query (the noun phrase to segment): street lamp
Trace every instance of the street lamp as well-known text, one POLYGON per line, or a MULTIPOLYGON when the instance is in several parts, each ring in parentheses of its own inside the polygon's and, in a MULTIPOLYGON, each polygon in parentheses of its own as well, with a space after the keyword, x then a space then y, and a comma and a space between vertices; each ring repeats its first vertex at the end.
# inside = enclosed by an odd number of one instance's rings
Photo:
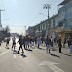
POLYGON ((49 4, 44 4, 43 7, 43 9, 48 9, 48 34, 50 37, 50 28, 49 17, 49 9, 51 8, 49 4))
POLYGON ((48 16, 42 13, 38 13, 47 17, 48 17, 48 16))

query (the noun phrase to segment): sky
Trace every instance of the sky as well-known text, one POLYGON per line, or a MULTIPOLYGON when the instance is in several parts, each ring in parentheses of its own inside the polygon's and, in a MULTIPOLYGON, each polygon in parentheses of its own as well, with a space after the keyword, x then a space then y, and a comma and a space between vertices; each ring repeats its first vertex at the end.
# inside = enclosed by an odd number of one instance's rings
POLYGON ((43 9, 43 5, 46 4, 50 4, 51 7, 49 15, 50 15, 51 18, 53 15, 54 13, 54 15, 58 13, 58 9, 57 5, 63 1, 64 0, 0 0, 0 9, 4 10, 5 8, 5 11, 2 11, 1 15, 2 25, 4 28, 7 24, 10 28, 10 32, 13 33, 20 33, 18 34, 23 33, 25 33, 25 28, 26 26, 26 30, 29 26, 33 26, 48 18, 47 15, 48 17, 47 13, 48 15, 48 10, 47 9, 43 9), (39 14, 40 13, 42 14, 39 14))

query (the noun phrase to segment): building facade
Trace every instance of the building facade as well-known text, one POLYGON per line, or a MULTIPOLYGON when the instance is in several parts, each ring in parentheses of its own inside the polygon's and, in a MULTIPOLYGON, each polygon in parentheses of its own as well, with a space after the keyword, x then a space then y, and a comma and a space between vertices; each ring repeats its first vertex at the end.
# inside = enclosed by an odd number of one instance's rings
POLYGON ((64 1, 59 4, 59 5, 63 5, 64 6, 60 8, 58 12, 59 16, 58 21, 58 30, 57 28, 58 34, 62 35, 63 40, 65 37, 68 38, 68 36, 72 36, 72 0, 64 0, 64 1))
POLYGON ((30 36, 34 36, 35 34, 33 25, 32 27, 29 27, 28 30, 28 35, 30 36))
POLYGON ((58 24, 57 22, 58 21, 58 14, 57 15, 53 15, 51 18, 49 18, 49 20, 48 19, 40 22, 39 24, 36 25, 36 26, 34 26, 34 30, 36 34, 40 34, 40 36, 45 37, 46 35, 48 35, 48 29, 49 29, 48 25, 50 24, 50 36, 53 36, 54 39, 56 37, 56 32, 55 31, 57 30, 58 24), (49 21, 49 22, 48 22, 49 21))
POLYGON ((61 35, 63 39, 62 40, 65 38, 69 38, 67 37, 70 36, 72 37, 72 0, 65 0, 58 5, 63 7, 59 8, 58 13, 57 15, 53 15, 50 19, 49 17, 49 21, 48 19, 43 21, 42 21, 38 24, 33 27, 34 28, 34 32, 37 34, 40 33, 40 36, 44 36, 43 37, 47 35, 48 33, 48 27, 49 29, 48 25, 50 24, 50 36, 53 36, 54 39, 56 37, 57 39, 58 35, 61 35))

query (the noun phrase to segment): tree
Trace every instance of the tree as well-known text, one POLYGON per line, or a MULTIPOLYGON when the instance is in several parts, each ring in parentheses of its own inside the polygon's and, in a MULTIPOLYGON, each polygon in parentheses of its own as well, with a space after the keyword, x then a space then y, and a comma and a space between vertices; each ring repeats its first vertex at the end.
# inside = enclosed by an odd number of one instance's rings
POLYGON ((10 30, 9 26, 7 26, 6 25, 5 30, 7 33, 11 31, 10 30))

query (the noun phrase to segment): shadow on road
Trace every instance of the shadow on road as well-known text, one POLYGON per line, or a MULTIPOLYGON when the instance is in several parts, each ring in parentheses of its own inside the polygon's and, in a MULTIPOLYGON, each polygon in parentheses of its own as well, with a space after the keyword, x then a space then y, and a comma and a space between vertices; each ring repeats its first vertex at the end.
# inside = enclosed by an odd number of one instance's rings
POLYGON ((31 50, 27 50, 30 51, 32 52, 34 50, 29 49, 31 50))
POLYGON ((19 54, 24 58, 27 57, 27 56, 23 54, 19 54))
POLYGON ((11 49, 9 47, 5 49, 11 49))
POLYGON ((25 50, 33 52, 32 51, 34 50, 29 49, 25 49, 25 50))
MULTIPOLYGON (((27 57, 27 56, 21 53, 20 55, 24 58, 27 57)), ((18 51, 14 50, 13 54, 18 54, 18 51)))
POLYGON ((68 56, 72 56, 72 55, 64 53, 61 53, 68 56))
POLYGON ((44 50, 46 49, 39 48, 37 49, 44 50))
POLYGON ((13 54, 18 54, 18 51, 14 50, 13 54))
POLYGON ((51 54, 51 55, 56 57, 61 58, 61 57, 55 54, 51 54))

